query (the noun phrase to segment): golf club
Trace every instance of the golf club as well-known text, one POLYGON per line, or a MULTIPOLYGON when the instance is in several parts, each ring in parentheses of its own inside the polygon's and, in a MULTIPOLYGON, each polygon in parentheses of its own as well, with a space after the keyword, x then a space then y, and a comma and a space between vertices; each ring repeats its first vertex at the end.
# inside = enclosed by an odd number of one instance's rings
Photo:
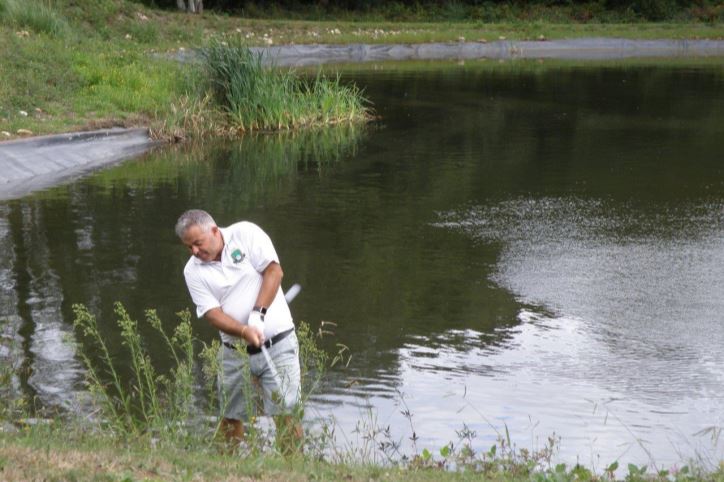
MULTIPOLYGON (((280 377, 275 365, 272 360, 265 345, 263 343, 261 346, 261 350, 272 375, 279 390, 282 391, 282 386, 280 377)), ((285 294, 285 300, 289 303, 298 295, 301 290, 301 285, 294 283, 285 294)))

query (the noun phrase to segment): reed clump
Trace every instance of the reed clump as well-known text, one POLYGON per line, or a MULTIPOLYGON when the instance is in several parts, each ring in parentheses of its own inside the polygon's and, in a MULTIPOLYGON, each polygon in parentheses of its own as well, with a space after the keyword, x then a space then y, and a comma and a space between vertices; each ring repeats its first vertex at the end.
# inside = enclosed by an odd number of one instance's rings
POLYGON ((258 131, 276 131, 367 120, 371 117, 367 101, 356 86, 342 84, 338 75, 331 79, 321 74, 311 79, 303 79, 292 71, 280 69, 264 64, 262 54, 253 52, 239 37, 231 37, 225 41, 215 39, 203 53, 204 64, 210 88, 217 102, 226 115, 230 129, 237 132, 258 131))
POLYGON ((218 110, 213 108, 214 103, 210 93, 205 93, 199 96, 184 94, 171 103, 169 111, 159 124, 152 126, 150 133, 152 138, 166 142, 179 142, 187 140, 188 138, 203 139, 209 136, 224 135, 228 130, 224 124, 223 116, 218 110))

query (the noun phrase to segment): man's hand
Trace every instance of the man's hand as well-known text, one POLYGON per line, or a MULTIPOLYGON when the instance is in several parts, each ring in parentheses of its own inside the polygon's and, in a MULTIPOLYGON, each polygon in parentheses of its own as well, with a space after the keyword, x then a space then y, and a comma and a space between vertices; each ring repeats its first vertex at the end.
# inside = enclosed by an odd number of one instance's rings
POLYGON ((265 340, 264 337, 264 326, 263 315, 257 311, 252 311, 249 317, 247 327, 244 333, 244 337, 249 344, 253 346, 260 347, 265 340))

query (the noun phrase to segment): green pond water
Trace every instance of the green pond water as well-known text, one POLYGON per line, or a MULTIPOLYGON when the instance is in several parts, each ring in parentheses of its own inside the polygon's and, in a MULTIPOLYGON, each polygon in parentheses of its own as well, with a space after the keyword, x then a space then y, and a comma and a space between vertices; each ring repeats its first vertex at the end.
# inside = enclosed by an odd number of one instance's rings
MULTIPOLYGON (((709 463, 723 459, 722 443, 706 429, 724 424, 724 66, 713 61, 585 64, 518 62, 382 64, 343 68, 343 79, 362 86, 380 118, 369 125, 164 148, 69 184, 0 205, 0 283, 3 342, 0 357, 20 359, 27 374, 15 386, 46 406, 81 411, 83 368, 74 341, 70 304, 82 302, 98 315, 107 342, 121 355, 119 334, 113 324, 112 303, 119 300, 139 319, 146 307, 155 307, 170 328, 178 311, 191 306, 181 272, 188 254, 174 237, 173 224, 182 211, 196 206, 210 211, 222 226, 245 218, 262 226, 273 238, 285 272, 284 287, 299 282, 304 289, 292 305, 293 316, 317 328, 322 320, 336 323, 335 335, 325 342, 330 351, 342 342, 353 356, 347 368, 335 367, 307 408, 309 423, 333 417, 341 445, 364 445, 358 424, 388 426, 407 449, 414 428, 418 448, 437 449, 456 437, 463 424, 475 432, 474 447, 486 450, 506 428, 519 448, 540 448, 553 433, 561 437, 559 459, 602 468, 614 460, 669 465, 694 455, 709 463), (402 410, 413 413, 411 428, 402 410)), ((143 328, 158 364, 164 365, 160 339, 143 328)), ((201 320, 196 334, 208 343, 217 335, 201 320)))

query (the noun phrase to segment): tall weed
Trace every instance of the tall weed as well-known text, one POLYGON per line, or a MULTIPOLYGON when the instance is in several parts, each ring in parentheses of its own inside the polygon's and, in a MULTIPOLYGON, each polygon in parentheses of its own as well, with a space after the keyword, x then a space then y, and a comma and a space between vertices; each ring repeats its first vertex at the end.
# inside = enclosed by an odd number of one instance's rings
POLYGON ((132 22, 127 26, 128 34, 130 38, 144 44, 154 44, 158 42, 160 36, 158 27, 154 23, 146 22, 132 22))
POLYGON ((98 402, 104 419, 119 434, 136 435, 150 431, 173 436, 184 435, 192 411, 194 379, 193 374, 194 354, 190 315, 187 311, 178 314, 180 321, 170 338, 165 332, 155 310, 146 310, 146 323, 159 332, 175 364, 169 374, 161 374, 154 368, 148 351, 141 338, 137 323, 119 302, 115 304, 115 311, 123 345, 127 350, 131 367, 131 380, 124 380, 98 327, 96 319, 85 306, 77 304, 72 307, 75 315, 74 325, 90 340, 95 344, 99 352, 99 366, 87 355, 85 350, 79 350, 83 357, 87 368, 87 380, 90 391, 98 402))

